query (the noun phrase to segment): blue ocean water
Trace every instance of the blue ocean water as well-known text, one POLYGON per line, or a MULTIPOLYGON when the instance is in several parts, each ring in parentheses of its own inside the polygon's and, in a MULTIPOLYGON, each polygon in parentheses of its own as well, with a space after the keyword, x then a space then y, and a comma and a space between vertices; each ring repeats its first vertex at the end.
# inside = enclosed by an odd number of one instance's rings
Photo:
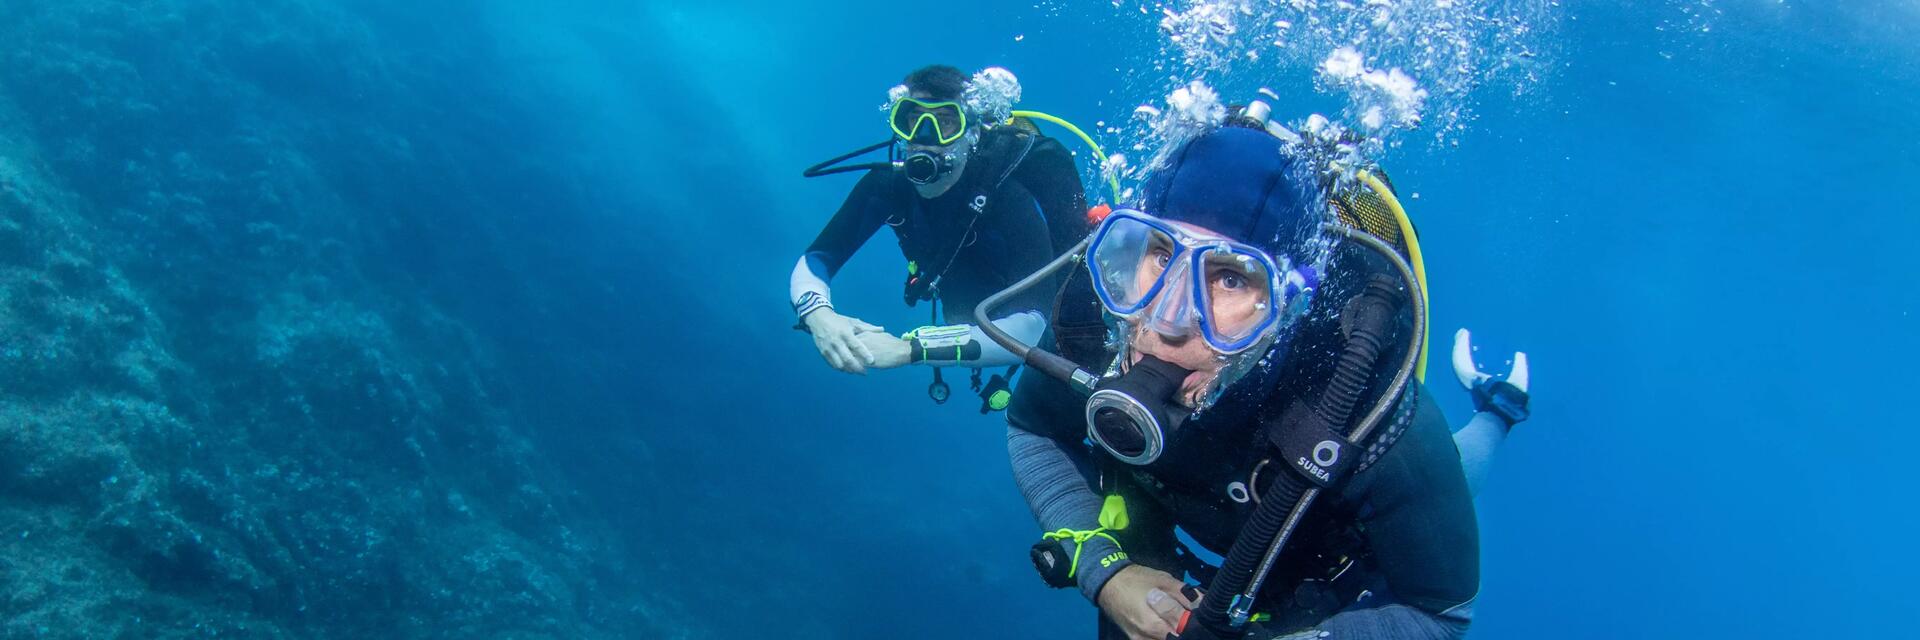
MULTIPOLYGON (((1043 588, 1025 557, 1037 531, 1009 476, 1003 422, 961 401, 933 406, 920 369, 849 376, 828 370, 792 323, 786 275, 854 179, 800 179, 801 167, 886 136, 879 109, 889 87, 924 63, 1005 67, 1020 75, 1026 106, 1082 123, 1118 123, 1188 80, 1158 25, 1167 4, 991 2, 948 11, 877 2, 260 2, 8 2, 0 21, 13 46, 0 79, 0 177, 7 180, 5 252, 8 275, 8 345, 45 345, 47 356, 9 355, 0 492, 11 602, 7 637, 281 635, 776 638, 1090 637, 1095 613, 1077 593, 1043 588), (68 390, 91 389, 172 415, 181 431, 119 431, 124 416, 61 423, 68 390), (150 368, 69 344, 95 339, 157 344, 150 368), (91 333, 92 311, 33 312, 92 294, 107 316, 140 318, 91 333), (90 632, 76 619, 143 614, 90 632), (132 468, 151 491, 121 495, 132 468), (98 563, 61 574, 55 556, 98 563), (301 521, 296 511, 353 516, 301 521)), ((1521 349, 1533 361, 1534 415, 1502 448, 1478 505, 1484 570, 1473 638, 1897 637, 1916 536, 1912 364, 1920 353, 1920 289, 1909 246, 1920 231, 1920 4, 1681 1, 1539 4, 1520 92, 1494 82, 1461 95, 1474 114, 1438 144, 1411 133, 1383 157, 1422 231, 1439 338, 1469 326, 1488 366, 1521 349)), ((903 259, 880 237, 834 279, 835 305, 899 332, 925 320, 898 300, 903 259)), ((1231 101, 1272 86, 1276 118, 1342 109, 1305 68, 1268 55, 1204 74, 1231 101)), ((1468 398, 1434 377, 1450 418, 1469 415, 1468 398)), ((1132 141, 1090 126, 1117 149, 1132 141)))

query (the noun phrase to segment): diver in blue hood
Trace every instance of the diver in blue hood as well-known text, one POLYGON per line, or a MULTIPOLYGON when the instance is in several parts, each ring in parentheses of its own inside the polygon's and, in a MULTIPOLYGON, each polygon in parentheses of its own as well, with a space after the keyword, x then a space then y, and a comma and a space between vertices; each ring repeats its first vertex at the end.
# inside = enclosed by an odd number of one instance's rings
MULTIPOLYGON (((1465 633, 1478 587, 1478 540, 1469 481, 1449 426, 1420 381, 1427 330, 1417 243, 1382 178, 1362 170, 1362 199, 1309 161, 1256 106, 1182 145, 1149 177, 1135 206, 1110 212, 1083 245, 1020 284, 1037 284, 1068 265, 1090 286, 1064 289, 1095 298, 1104 315, 1107 340, 1069 340, 1088 333, 1054 323, 1057 354, 992 331, 989 335, 1048 376, 1025 376, 1009 412, 1009 449, 1017 482, 1046 534, 1030 551, 1036 568, 1052 587, 1076 587, 1101 610, 1100 638, 1457 638, 1465 633), (1175 538, 1175 526, 1223 560, 1215 567, 1175 538), (1382 197, 1400 218, 1380 217, 1382 197)), ((1474 369, 1463 331, 1454 353, 1455 372, 1472 391, 1480 412, 1459 436, 1463 445, 1485 454, 1527 413, 1525 359, 1504 377, 1474 369)), ((1018 285, 983 302, 980 314, 1022 292, 1018 285)))

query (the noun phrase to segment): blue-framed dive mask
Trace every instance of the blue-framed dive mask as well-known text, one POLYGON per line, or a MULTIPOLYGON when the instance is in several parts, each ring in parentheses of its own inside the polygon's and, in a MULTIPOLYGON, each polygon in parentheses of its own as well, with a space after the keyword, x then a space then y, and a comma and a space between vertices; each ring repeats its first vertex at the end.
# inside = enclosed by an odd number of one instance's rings
POLYGON ((1306 280, 1284 256, 1278 261, 1261 249, 1221 237, 1206 235, 1134 209, 1118 209, 1105 218, 1093 236, 1086 254, 1094 288, 1107 312, 1167 335, 1182 336, 1197 330, 1211 348, 1224 355, 1241 354, 1280 327, 1283 312, 1299 300, 1306 289, 1306 280))

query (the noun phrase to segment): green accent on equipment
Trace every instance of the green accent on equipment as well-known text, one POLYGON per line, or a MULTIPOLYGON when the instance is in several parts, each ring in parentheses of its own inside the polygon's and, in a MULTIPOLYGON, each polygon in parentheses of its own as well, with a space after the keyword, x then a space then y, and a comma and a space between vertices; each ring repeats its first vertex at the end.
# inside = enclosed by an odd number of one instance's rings
POLYGON ((1117 494, 1105 497, 1098 521, 1103 529, 1116 530, 1125 530, 1130 524, 1125 499, 1121 496, 1117 494))
MULTIPOLYGON (((1071 578, 1076 575, 1081 553, 1085 542, 1096 536, 1108 539, 1117 547, 1121 546, 1118 540, 1106 532, 1125 530, 1129 524, 1124 497, 1116 494, 1106 497, 1099 518, 1100 528, 1089 531, 1077 531, 1064 528, 1043 534, 1043 540, 1073 540, 1075 548, 1067 577, 1071 578)), ((1118 558, 1125 558, 1124 552, 1117 554, 1118 558)))
MULTIPOLYGON (((1103 172, 1107 162, 1107 156, 1102 149, 1091 137, 1078 127, 1063 119, 1043 112, 1024 110, 1015 110, 1011 112, 1012 117, 1036 119, 1062 126, 1078 137, 1089 146, 1100 165, 1103 172)), ((1108 174, 1107 181, 1114 198, 1113 202, 1117 203, 1121 201, 1121 191, 1116 177, 1108 174)))
POLYGON ((967 125, 967 115, 964 108, 957 102, 949 101, 928 103, 909 97, 903 97, 894 103, 889 118, 892 130, 901 140, 928 143, 936 142, 940 145, 949 145, 963 136, 967 125), (933 136, 920 136, 922 125, 932 125, 933 136))

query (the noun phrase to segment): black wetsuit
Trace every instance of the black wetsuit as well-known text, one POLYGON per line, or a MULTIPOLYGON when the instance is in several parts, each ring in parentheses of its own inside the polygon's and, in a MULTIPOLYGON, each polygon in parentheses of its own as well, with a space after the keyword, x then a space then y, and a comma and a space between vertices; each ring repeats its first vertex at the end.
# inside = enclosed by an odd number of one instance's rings
MULTIPOLYGON (((1086 234, 1085 195, 1071 154, 1053 139, 1009 126, 986 131, 956 184, 936 198, 923 198, 901 172, 884 170, 867 172, 804 254, 798 273, 818 278, 820 289, 882 225, 891 228, 917 275, 934 286, 920 297, 908 292, 909 305, 931 298, 941 306, 937 324, 972 326, 975 305, 1038 269, 1086 234), (973 205, 979 196, 986 195, 986 206, 977 212, 973 205)), ((996 311, 995 323, 1027 342, 1036 341, 1044 330, 1055 287, 1035 287, 996 311)), ((982 359, 927 364, 1010 365, 1018 362, 991 341, 980 339, 982 359)), ((795 309, 804 315, 808 287, 795 285, 795 309)))
MULTIPOLYGON (((1317 503, 1281 559, 1254 609, 1274 618, 1255 627, 1249 638, 1270 638, 1280 633, 1311 630, 1325 638, 1453 638, 1464 634, 1478 587, 1478 537, 1472 502, 1451 432, 1437 406, 1418 388, 1404 432, 1383 456, 1317 503), (1339 580, 1327 581, 1342 556, 1357 559, 1339 580)), ((1086 444, 1083 398, 1052 378, 1027 376, 1009 412, 1009 448, 1017 481, 1044 530, 1096 528, 1101 495, 1117 492, 1127 496, 1132 525, 1118 535, 1128 559, 1107 564, 1080 564, 1079 587, 1093 601, 1106 580, 1127 564, 1138 563, 1179 575, 1189 570, 1204 587, 1211 570, 1179 550, 1172 529, 1177 525, 1208 550, 1224 556, 1256 504, 1236 500, 1248 486, 1258 493, 1278 474, 1291 473, 1284 464, 1269 464, 1253 475, 1273 453, 1262 437, 1256 416, 1265 405, 1285 406, 1313 396, 1329 380, 1338 328, 1329 315, 1303 320, 1292 352, 1266 389, 1279 389, 1257 401, 1236 403, 1233 394, 1171 437, 1163 458, 1143 468, 1115 462, 1086 444)), ((1081 557, 1108 558, 1118 550, 1098 536, 1090 540, 1081 557)), ((1125 637, 1102 617, 1101 639, 1125 637)), ((1376 375, 1376 394, 1386 378, 1376 375)))
MULTIPOLYGON (((967 205, 982 178, 971 162, 960 182, 936 199, 921 198, 912 184, 895 171, 873 171, 863 177, 806 252, 809 262, 816 265, 824 278, 831 278, 874 233, 884 226, 892 227, 903 255, 923 272, 940 276, 938 291, 946 323, 970 323, 973 305, 1045 265, 1053 256, 1042 213, 1030 191, 1017 180, 1009 179, 994 193, 985 212, 977 216, 967 205)), ((1008 306, 1007 311, 1044 309, 1051 291, 1038 291, 1008 306)))

